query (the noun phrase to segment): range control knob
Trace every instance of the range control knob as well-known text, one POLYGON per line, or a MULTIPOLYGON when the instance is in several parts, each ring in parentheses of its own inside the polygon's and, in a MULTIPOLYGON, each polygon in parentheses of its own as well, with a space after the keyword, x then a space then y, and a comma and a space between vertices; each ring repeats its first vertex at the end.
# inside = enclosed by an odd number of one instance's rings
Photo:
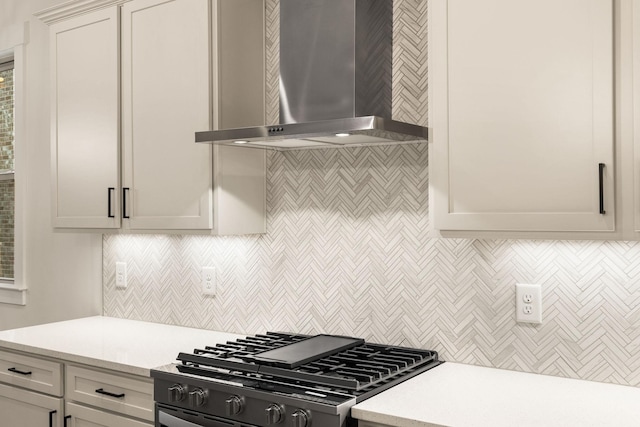
POLYGON ((271 404, 265 411, 266 415, 266 425, 273 425, 281 423, 284 417, 284 408, 280 405, 275 404, 271 404))
POLYGON ((304 410, 299 409, 295 411, 292 415, 292 427, 311 427, 311 417, 309 412, 304 410))
POLYGON ((231 416, 240 414, 244 409, 244 398, 236 395, 232 395, 227 399, 225 401, 226 415, 231 416))
POLYGON ((196 389, 190 392, 189 393, 189 402, 190 406, 195 407, 203 406, 206 402, 206 399, 207 395, 205 391, 199 388, 196 388, 196 389))
POLYGON ((169 402, 179 402, 185 399, 186 395, 186 389, 182 386, 179 384, 175 384, 168 389, 168 398, 169 402))

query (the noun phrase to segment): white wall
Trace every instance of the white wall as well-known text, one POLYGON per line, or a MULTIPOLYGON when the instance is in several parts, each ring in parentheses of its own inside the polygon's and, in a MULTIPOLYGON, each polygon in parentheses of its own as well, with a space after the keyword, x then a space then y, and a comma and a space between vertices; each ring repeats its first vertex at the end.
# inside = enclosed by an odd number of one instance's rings
POLYGON ((17 144, 25 144, 22 175, 25 189, 22 220, 24 224, 24 284, 28 287, 27 306, 0 304, 0 330, 98 314, 102 313, 102 270, 102 235, 96 234, 61 233, 52 231, 50 213, 51 199, 49 130, 48 27, 33 16, 35 12, 61 3, 65 0, 1 0, 0 5, 0 52, 12 48, 25 30, 25 22, 28 22, 25 43, 25 114, 24 118, 25 128, 24 139, 17 144))

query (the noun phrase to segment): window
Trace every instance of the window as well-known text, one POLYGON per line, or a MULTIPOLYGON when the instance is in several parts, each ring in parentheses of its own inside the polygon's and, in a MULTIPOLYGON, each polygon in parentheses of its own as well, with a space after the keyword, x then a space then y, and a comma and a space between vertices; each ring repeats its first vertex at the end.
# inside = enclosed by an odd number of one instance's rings
POLYGON ((24 89, 24 44, 20 43, 9 49, 0 49, 0 303, 26 305, 26 287, 24 281, 23 249, 22 238, 23 234, 22 203, 22 195, 24 191, 24 182, 19 172, 23 170, 24 157, 23 153, 24 127, 23 101, 24 89))
POLYGON ((26 305, 27 291, 25 280, 24 251, 23 237, 25 229, 23 211, 25 188, 24 170, 26 172, 25 139, 25 110, 24 106, 25 86, 25 38, 28 34, 28 28, 18 26, 14 29, 7 31, 8 36, 0 38, 0 244, 0 303, 26 305), (8 41, 9 45, 2 45, 8 41))
POLYGON ((15 152, 14 129, 15 106, 14 87, 14 62, 8 62, 0 63, 0 283, 14 283, 14 236, 15 190, 14 167, 15 152))

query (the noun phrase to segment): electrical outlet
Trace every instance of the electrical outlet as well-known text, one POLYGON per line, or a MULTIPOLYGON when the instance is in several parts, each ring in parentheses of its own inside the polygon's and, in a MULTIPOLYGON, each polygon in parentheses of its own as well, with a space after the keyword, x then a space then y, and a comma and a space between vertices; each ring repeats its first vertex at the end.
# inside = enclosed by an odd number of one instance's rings
POLYGON ((126 288, 127 286, 127 276, 126 263, 124 262, 116 262, 116 288, 126 288))
POLYGON ((211 295, 211 296, 215 295, 216 289, 216 271, 214 267, 202 267, 201 275, 201 279, 202 293, 205 295, 211 295))
POLYGON ((527 323, 542 324, 542 309, 541 286, 538 284, 516 284, 516 321, 522 323, 527 323))

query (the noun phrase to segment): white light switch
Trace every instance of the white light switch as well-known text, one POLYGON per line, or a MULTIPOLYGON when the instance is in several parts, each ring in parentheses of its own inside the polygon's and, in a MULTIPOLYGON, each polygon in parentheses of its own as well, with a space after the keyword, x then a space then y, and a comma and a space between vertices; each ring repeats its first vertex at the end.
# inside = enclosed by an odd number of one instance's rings
POLYGON ((127 278, 126 263, 124 262, 116 262, 116 288, 126 288, 127 286, 127 278))

